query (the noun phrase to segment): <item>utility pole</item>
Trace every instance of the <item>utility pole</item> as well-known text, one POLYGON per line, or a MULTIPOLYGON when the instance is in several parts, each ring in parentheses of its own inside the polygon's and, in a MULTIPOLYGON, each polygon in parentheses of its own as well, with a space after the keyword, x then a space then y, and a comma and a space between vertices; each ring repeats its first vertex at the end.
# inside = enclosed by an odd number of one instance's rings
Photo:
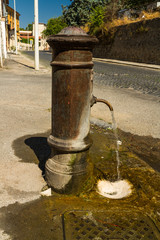
MULTIPOLYGON (((28 52, 29 50, 29 32, 27 33, 28 39, 28 52)), ((29 31, 29 30, 28 29, 28 31, 29 31)))
POLYGON ((0 0, 0 67, 3 67, 3 63, 2 52, 2 0, 0 0))
POLYGON ((16 5, 15 0, 14 1, 14 25, 15 39, 15 48, 16 48, 15 52, 17 55, 17 30, 16 17, 16 5))
POLYGON ((38 19, 38 0, 34 0, 34 27, 35 43, 35 70, 39 70, 39 34, 38 19))

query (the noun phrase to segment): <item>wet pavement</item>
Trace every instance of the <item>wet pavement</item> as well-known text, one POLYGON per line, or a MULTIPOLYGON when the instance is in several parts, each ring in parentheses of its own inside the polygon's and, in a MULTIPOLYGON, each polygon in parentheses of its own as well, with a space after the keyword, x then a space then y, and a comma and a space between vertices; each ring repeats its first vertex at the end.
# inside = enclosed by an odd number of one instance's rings
MULTIPOLYGON (((160 137, 154 138, 152 136, 136 135, 130 132, 131 125, 128 126, 128 131, 123 131, 118 128, 118 134, 122 144, 120 147, 120 173, 122 179, 126 179, 133 185, 132 194, 126 198, 120 199, 109 199, 99 195, 96 187, 98 179, 106 179, 112 181, 117 180, 117 163, 115 151, 115 138, 110 125, 101 124, 95 125, 94 120, 91 129, 91 136, 93 140, 93 144, 89 152, 88 163, 88 173, 84 182, 82 182, 81 187, 77 193, 68 195, 52 192, 52 196, 48 197, 40 197, 40 192, 45 183, 44 166, 50 154, 50 148, 47 143, 47 138, 50 132, 50 108, 51 76, 48 70, 42 69, 39 73, 34 71, 31 64, 28 69, 28 63, 25 59, 22 64, 9 60, 5 69, 0 71, 1 85, 2 92, 0 100, 1 128, 1 156, 0 195, 1 199, 0 203, 0 239, 5 240, 62 240, 74 240, 81 239, 88 240, 92 239, 96 240, 107 239, 127 239, 131 240, 140 239, 146 240, 151 239, 160 240, 160 137)), ((148 104, 158 112, 158 97, 150 98, 147 94, 145 99, 140 95, 134 94, 133 100, 134 112, 130 105, 126 107, 126 99, 124 103, 119 101, 117 88, 113 88, 107 94, 107 101, 109 96, 122 107, 123 111, 119 121, 126 123, 126 118, 123 114, 127 108, 128 114, 134 113, 135 118, 129 118, 130 123, 141 130, 144 127, 144 132, 148 133, 148 129, 153 133, 153 129, 150 124, 145 126, 146 120, 137 126, 136 119, 141 118, 147 110, 148 104), (136 102, 138 96, 144 111, 139 113, 136 102)), ((152 117, 152 121, 158 122, 159 118, 157 113, 152 117)), ((127 99, 133 94, 129 92, 127 99)), ((17 56, 17 61, 22 60, 17 56)), ((98 87, 102 95, 103 91, 98 87)), ((122 96, 126 96, 125 91, 122 96)), ((98 114, 100 117, 101 109, 98 114)), ((116 104, 113 104, 116 110, 116 104)), ((106 111, 101 113, 105 115, 106 111)), ((103 90, 107 91, 107 87, 103 90)))
MULTIPOLYGON (((160 143, 159 139, 148 139, 144 137, 140 139, 139 136, 132 136, 133 141, 128 140, 128 134, 118 130, 119 137, 123 143, 120 149, 120 170, 122 179, 127 179, 133 185, 132 194, 126 198, 115 200, 106 198, 99 195, 96 190, 96 184, 99 179, 106 179, 114 181, 117 177, 116 167, 115 140, 112 130, 93 125, 91 126, 91 136, 93 140, 93 146, 90 148, 88 161, 90 174, 86 180, 82 185, 81 190, 75 195, 63 195, 52 192, 52 197, 41 197, 40 199, 24 204, 17 203, 1 208, 0 223, 0 227, 4 229, 6 234, 10 236, 13 240, 52 239, 59 240, 84 239, 88 240, 93 239, 130 239, 128 240, 142 239, 146 240, 151 239, 158 240, 160 237, 160 188, 159 184, 160 180, 160 176, 159 172, 151 167, 154 157, 151 162, 145 161, 145 153, 141 147, 141 143, 145 143, 148 148, 154 145, 154 150, 158 158, 160 157, 159 145, 160 143), (142 151, 143 155, 143 160, 137 155, 142 151), (137 145, 140 151, 136 154, 137 145)), ((44 144, 44 140, 36 144, 29 144, 29 141, 34 142, 35 135, 29 137, 25 136, 23 141, 17 141, 13 146, 17 155, 19 155, 25 163, 27 155, 30 162, 34 162, 34 158, 29 156, 37 155, 37 164, 42 161, 41 155, 43 151, 44 144), (16 150, 22 146, 25 153, 24 157, 16 150)), ((47 133, 41 134, 41 140, 46 139, 47 133)), ((47 153, 43 160, 47 161, 47 153)), ((49 147, 44 153, 49 151, 49 147)))

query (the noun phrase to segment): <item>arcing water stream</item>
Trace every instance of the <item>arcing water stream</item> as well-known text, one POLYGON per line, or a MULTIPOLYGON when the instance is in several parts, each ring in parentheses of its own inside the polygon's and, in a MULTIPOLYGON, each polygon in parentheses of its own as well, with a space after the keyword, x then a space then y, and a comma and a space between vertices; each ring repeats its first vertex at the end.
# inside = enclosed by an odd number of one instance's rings
POLYGON ((112 105, 107 101, 103 99, 96 98, 94 95, 92 98, 92 101, 91 106, 96 103, 99 102, 106 104, 110 110, 112 119, 112 128, 114 133, 116 146, 115 147, 116 156, 117 164, 117 180, 120 180, 120 171, 119 169, 120 165, 119 150, 119 145, 121 145, 122 144, 120 140, 118 139, 117 126, 114 115, 114 113, 112 105))
POLYGON ((109 181, 105 180, 101 180, 97 182, 98 193, 106 197, 116 199, 120 199, 128 196, 131 194, 132 190, 131 191, 132 185, 126 180, 121 180, 120 171, 120 163, 119 150, 119 146, 123 143, 119 140, 117 130, 117 126, 114 115, 114 111, 112 110, 111 109, 112 123, 112 127, 115 139, 115 150, 116 154, 117 170, 117 180, 114 182, 109 181))
POLYGON ((120 180, 120 171, 119 169, 120 165, 119 150, 119 146, 123 143, 118 139, 117 126, 114 115, 114 111, 111 111, 112 121, 112 126, 115 138, 116 143, 116 147, 115 151, 116 153, 117 167, 117 180, 120 180))

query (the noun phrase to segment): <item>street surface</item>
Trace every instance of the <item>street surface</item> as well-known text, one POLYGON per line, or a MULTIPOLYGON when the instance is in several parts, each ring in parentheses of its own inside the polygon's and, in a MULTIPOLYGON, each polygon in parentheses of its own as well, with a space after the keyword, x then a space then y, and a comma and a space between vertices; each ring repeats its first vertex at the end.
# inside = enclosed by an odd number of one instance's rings
MULTIPOLYGON (((97 197, 86 199, 84 195, 84 208, 81 204, 83 198, 74 198, 72 202, 70 197, 64 197, 58 195, 48 198, 40 198, 41 189, 46 185, 42 175, 45 162, 49 157, 50 153, 46 138, 50 135, 51 121, 51 68, 42 66, 42 61, 46 61, 48 67, 48 61, 43 59, 51 56, 49 53, 40 53, 46 57, 42 59, 39 72, 34 70, 34 61, 24 55, 18 55, 10 54, 3 69, 0 69, 0 86, 1 90, 0 99, 0 131, 1 135, 0 140, 0 161, 1 165, 0 184, 1 189, 0 194, 0 240, 11 240, 15 239, 20 240, 36 239, 41 240, 48 239, 65 239, 57 237, 62 233, 61 226, 62 221, 61 216, 66 210, 81 209, 87 209, 91 206, 91 210, 99 209, 101 213, 100 205, 106 209, 111 209, 111 201, 105 200, 102 204, 102 198, 92 206, 93 201, 97 199, 97 197), (31 203, 27 203, 36 199, 39 199, 31 203), (59 220, 53 216, 61 218, 59 220), (56 236, 54 231, 58 231, 56 236)), ((96 97, 108 100, 113 106, 117 125, 120 130, 118 132, 123 148, 120 155, 121 163, 120 169, 123 176, 130 180, 133 184, 136 190, 129 200, 130 201, 122 200, 117 201, 115 205, 112 205, 114 214, 117 208, 116 204, 120 205, 116 216, 120 219, 119 214, 123 209, 130 209, 134 206, 134 214, 136 205, 140 208, 140 214, 146 214, 147 205, 150 213, 152 209, 157 215, 153 216, 158 219, 160 211, 159 196, 159 185, 160 177, 158 172, 160 168, 159 164, 160 134, 160 97, 152 94, 144 94, 129 88, 122 88, 123 79, 127 78, 127 81, 134 82, 133 77, 143 83, 148 75, 149 83, 154 83, 153 79, 159 78, 159 72, 150 70, 110 64, 103 64, 95 63, 95 72, 93 92, 96 97), (116 86, 109 86, 110 82, 120 84, 116 86), (124 73, 129 75, 123 77, 124 73)), ((106 146, 111 143, 104 137, 108 135, 104 130, 103 138, 97 136, 103 132, 100 128, 93 139, 93 154, 97 165, 96 169, 105 169, 112 174, 111 167, 115 168, 115 159, 111 151, 106 152, 106 146), (102 146, 104 149, 104 154, 102 151, 102 146), (96 160, 101 158, 101 162, 96 160), (110 155, 111 159, 107 159, 110 155)), ((97 103, 92 108, 91 114, 94 119, 98 121, 103 120, 107 123, 111 123, 112 119, 109 109, 103 104, 97 103)), ((143 238, 146 239, 160 239, 160 238, 143 238)), ((104 211, 104 217, 109 216, 104 211)), ((132 225, 129 229, 133 229, 132 225)))
MULTIPOLYGON (((112 63, 108 63, 96 62, 95 60, 94 65, 94 83, 98 85, 105 86, 109 86, 119 88, 127 88, 136 90, 141 92, 145 94, 151 94, 160 97, 160 71, 158 70, 153 70, 145 68, 136 67, 123 65, 120 65, 112 63)), ((45 66, 49 66, 49 62, 51 61, 51 54, 50 52, 46 52, 40 51, 40 63, 45 66)), ((34 55, 34 51, 26 51, 22 53, 24 53, 29 56, 33 59, 34 55)))

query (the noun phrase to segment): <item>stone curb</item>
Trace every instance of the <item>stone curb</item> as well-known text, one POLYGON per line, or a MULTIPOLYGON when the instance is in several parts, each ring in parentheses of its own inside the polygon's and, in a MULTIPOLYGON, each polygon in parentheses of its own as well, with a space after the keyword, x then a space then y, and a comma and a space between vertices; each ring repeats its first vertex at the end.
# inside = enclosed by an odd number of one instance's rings
MULTIPOLYGON (((127 65, 131 66, 147 68, 149 69, 160 70, 160 65, 151 64, 141 63, 131 62, 118 60, 112 59, 107 59, 97 58, 93 58, 93 61, 100 62, 117 64, 122 65, 127 65)), ((30 58, 22 53, 19 53, 19 56, 23 58, 23 60, 18 59, 20 64, 21 63, 24 64, 24 60, 26 59, 31 62, 30 63, 29 65, 28 63, 28 66, 34 68, 34 60, 30 58)), ((41 63, 40 66, 40 70, 44 69, 45 68, 41 63)), ((9 57, 12 59, 15 57, 9 57)), ((18 62, 16 58, 17 64, 18 62)))
POLYGON ((147 68, 151 69, 160 70, 160 65, 149 64, 141 63, 132 62, 117 60, 109 59, 93 58, 93 61, 100 62, 113 63, 123 65, 127 65, 139 67, 147 68))

